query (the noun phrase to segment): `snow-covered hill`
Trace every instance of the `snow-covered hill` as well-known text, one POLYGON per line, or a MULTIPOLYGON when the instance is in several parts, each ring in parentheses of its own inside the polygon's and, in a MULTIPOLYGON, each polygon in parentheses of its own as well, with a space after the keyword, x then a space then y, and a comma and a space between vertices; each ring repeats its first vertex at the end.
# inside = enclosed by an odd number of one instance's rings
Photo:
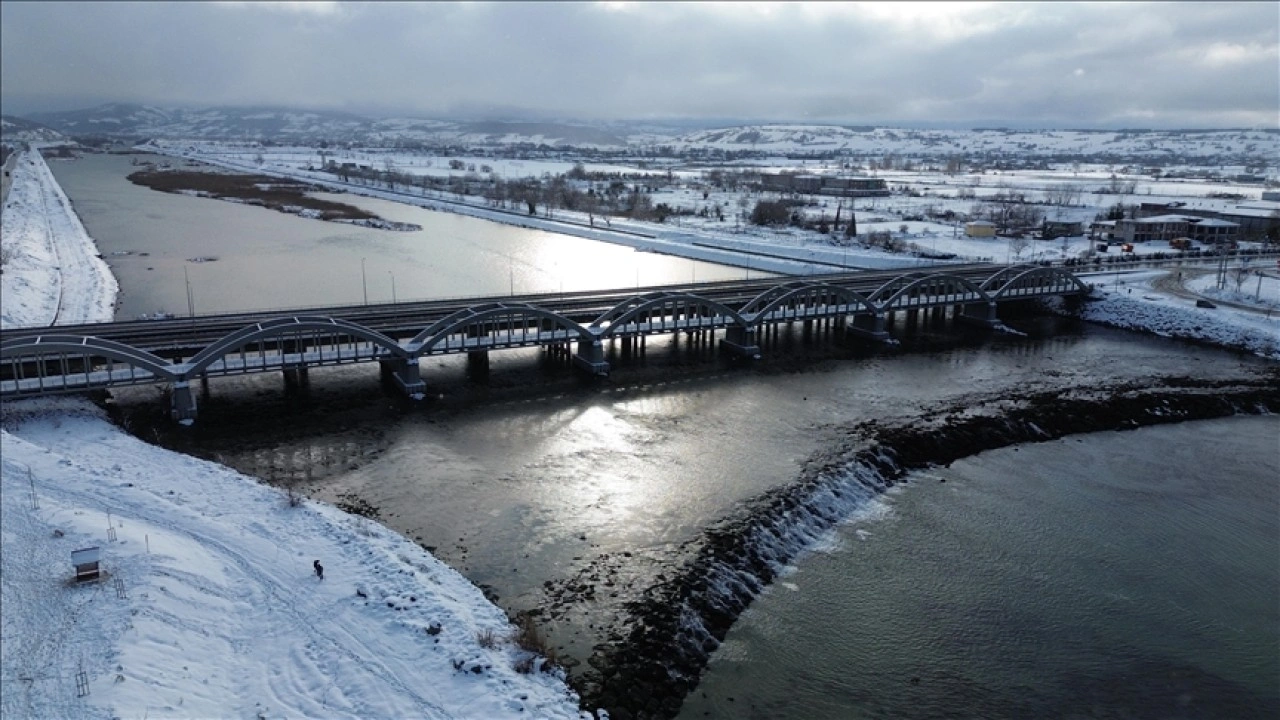
POLYGON ((713 148, 729 151, 747 150, 777 154, 833 152, 854 155, 896 154, 915 157, 968 156, 1036 156, 1048 158, 1070 156, 1148 158, 1155 161, 1179 157, 1190 160, 1255 159, 1259 162, 1273 162, 1280 153, 1280 132, 1263 130, 1180 131, 1103 131, 1081 130, 1025 131, 998 129, 955 130, 921 130, 820 125, 753 125, 694 131, 672 139, 668 144, 678 149, 713 148))
POLYGON ((67 140, 63 134, 53 129, 36 122, 22 118, 9 115, 0 115, 0 141, 10 144, 25 142, 57 142, 67 140))
POLYGON ((265 108, 160 108, 138 105, 112 104, 86 110, 30 115, 32 119, 69 135, 197 140, 251 140, 301 144, 340 143, 387 146, 414 144, 499 150, 521 146, 571 147, 619 152, 662 153, 692 153, 714 151, 764 155, 877 157, 887 155, 934 159, 955 156, 975 158, 1042 158, 1049 161, 1134 162, 1229 165, 1264 167, 1280 156, 1280 129, 1224 130, 1011 130, 1005 129, 935 130, 808 124, 727 125, 709 130, 622 123, 451 121, 406 117, 375 119, 346 113, 265 108))

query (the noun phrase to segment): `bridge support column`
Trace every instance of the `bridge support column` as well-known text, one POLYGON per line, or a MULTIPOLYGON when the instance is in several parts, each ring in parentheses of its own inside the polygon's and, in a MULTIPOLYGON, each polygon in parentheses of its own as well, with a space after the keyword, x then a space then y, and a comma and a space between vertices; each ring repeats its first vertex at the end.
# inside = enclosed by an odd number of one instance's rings
POLYGON ((886 329, 886 319, 883 313, 855 315, 847 328, 849 332, 862 337, 878 341, 888 340, 890 336, 886 329))
POLYGON ((421 380, 419 363, 417 359, 396 358, 379 360, 383 378, 394 383, 412 399, 421 399, 425 393, 425 383, 421 380))
POLYGON ((173 383, 171 390, 171 417, 175 420, 184 424, 189 424, 196 419, 197 413, 196 397, 188 381, 180 381, 173 383))
POLYGON ((726 335, 720 342, 722 348, 729 351, 738 356, 756 359, 760 359, 760 349, 757 343, 757 328, 751 327, 732 326, 727 328, 726 335))
POLYGON ((609 371, 609 364, 605 359, 603 344, 597 339, 585 340, 578 341, 578 349, 574 357, 574 364, 581 369, 595 375, 607 375, 609 371))
POLYGON ((961 312, 956 315, 956 320, 965 323, 990 328, 996 327, 999 323, 997 315, 995 302, 965 303, 961 312))
POLYGON ((295 392, 301 388, 306 388, 309 384, 309 379, 308 368, 305 366, 296 366, 298 367, 286 368, 282 371, 284 379, 285 387, 287 392, 295 392))
POLYGON ((487 351, 473 351, 467 353, 467 374, 474 379, 483 379, 488 376, 489 368, 489 355, 487 351))

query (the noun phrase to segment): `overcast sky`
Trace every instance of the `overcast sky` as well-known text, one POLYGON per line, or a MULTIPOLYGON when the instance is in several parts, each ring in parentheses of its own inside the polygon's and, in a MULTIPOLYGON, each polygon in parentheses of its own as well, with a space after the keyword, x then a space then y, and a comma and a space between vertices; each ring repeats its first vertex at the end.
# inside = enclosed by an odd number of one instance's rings
POLYGON ((371 115, 472 116, 521 113, 565 119, 743 118, 854 124, 999 124, 1022 127, 1280 127, 1280 5, 1275 2, 1135 4, 1105 3, 818 3, 465 3, 108 3, 0 2, 0 101, 6 114, 81 108, 107 102, 137 102, 163 106, 262 105, 342 110, 371 115))

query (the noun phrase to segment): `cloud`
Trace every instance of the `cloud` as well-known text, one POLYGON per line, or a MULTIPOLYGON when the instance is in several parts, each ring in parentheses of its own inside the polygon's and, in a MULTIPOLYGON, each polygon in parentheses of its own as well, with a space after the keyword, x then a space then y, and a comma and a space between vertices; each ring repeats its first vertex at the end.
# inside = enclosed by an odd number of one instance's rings
POLYGON ((691 117, 787 119, 855 123, 962 123, 998 119, 1009 125, 1097 126, 1150 112, 1152 125, 1275 124, 1280 100, 1280 39, 1273 6, 1262 3, 1163 4, 871 3, 9 3, 0 3, 0 90, 6 110, 115 100, 165 105, 268 105, 436 115, 468 108, 520 108, 546 116, 587 119, 691 117))

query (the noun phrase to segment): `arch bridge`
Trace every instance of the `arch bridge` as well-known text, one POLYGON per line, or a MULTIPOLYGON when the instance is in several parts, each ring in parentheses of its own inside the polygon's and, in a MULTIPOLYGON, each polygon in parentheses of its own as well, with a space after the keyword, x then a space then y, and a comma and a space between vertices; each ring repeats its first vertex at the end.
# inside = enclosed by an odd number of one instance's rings
MULTIPOLYGON (((63 328, 8 330, 0 334, 0 400, 156 383, 169 385, 173 418, 188 421, 196 418, 196 398, 191 383, 221 376, 282 370, 287 383, 304 382, 310 367, 378 362, 385 376, 411 397, 422 397, 426 389, 419 372, 420 361, 428 356, 467 353, 469 362, 486 370, 489 351, 540 345, 572 357, 574 364, 590 374, 608 374, 604 343, 620 339, 626 346, 651 334, 690 333, 723 334, 719 341, 726 352, 758 358, 757 333, 785 323, 841 320, 850 331, 875 340, 887 340, 886 322, 893 312, 953 308, 957 319, 993 327, 999 303, 1087 293, 1089 288, 1069 271, 1057 267, 1021 266, 986 268, 945 269, 899 274, 852 274, 796 280, 714 283, 647 292, 601 291, 570 297, 529 296, 464 305, 413 324, 388 324, 381 330, 372 319, 345 319, 319 314, 264 317, 228 331, 218 331, 196 349, 183 347, 176 334, 126 342, 106 337, 116 323, 80 327, 76 333, 63 328)), ((210 316, 199 321, 209 328, 222 316, 210 316)))

